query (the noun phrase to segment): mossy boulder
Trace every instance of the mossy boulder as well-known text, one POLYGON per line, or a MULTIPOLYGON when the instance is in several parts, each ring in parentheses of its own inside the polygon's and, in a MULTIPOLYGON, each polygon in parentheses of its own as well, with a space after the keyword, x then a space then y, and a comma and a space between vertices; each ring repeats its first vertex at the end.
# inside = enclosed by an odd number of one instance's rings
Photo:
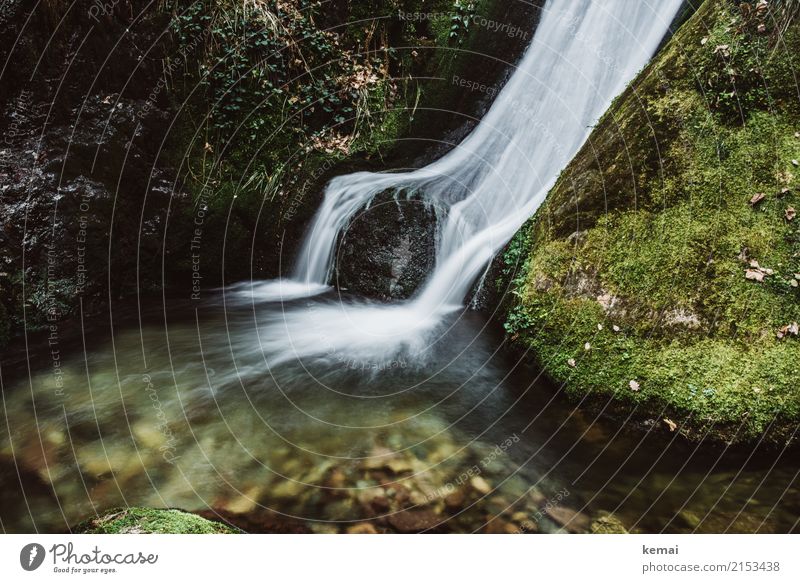
POLYGON ((741 3, 725 0, 706 0, 600 120, 589 140, 565 171, 534 218, 519 232, 506 251, 500 285, 507 294, 506 329, 519 346, 530 350, 547 374, 584 405, 648 421, 644 426, 672 435, 743 442, 764 438, 771 443, 787 443, 800 420, 800 343, 796 324, 800 319, 800 220, 793 218, 800 201, 797 191, 800 151, 800 109, 793 71, 800 51, 800 30, 795 2, 741 3))
POLYGON ((113 509, 106 512, 97 518, 87 520, 74 528, 73 532, 83 534, 233 534, 241 532, 222 523, 208 520, 197 515, 174 509, 160 509, 132 507, 113 509))

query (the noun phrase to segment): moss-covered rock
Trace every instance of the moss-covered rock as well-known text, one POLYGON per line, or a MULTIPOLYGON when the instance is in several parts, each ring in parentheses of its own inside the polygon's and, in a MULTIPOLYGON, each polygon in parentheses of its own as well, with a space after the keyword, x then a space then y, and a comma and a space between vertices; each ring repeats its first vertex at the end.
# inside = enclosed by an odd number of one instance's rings
POLYGON ((221 523, 208 520, 197 515, 174 509, 160 509, 132 507, 113 509, 106 512, 100 517, 85 521, 73 529, 74 533, 89 534, 233 534, 241 532, 221 523))
POLYGON ((546 372, 583 403, 656 421, 650 427, 699 439, 709 436, 735 442, 761 438, 778 443, 790 439, 800 419, 800 344, 796 322, 800 321, 800 220, 795 219, 800 151, 800 106, 793 72, 800 49, 800 31, 794 2, 739 3, 728 0, 706 0, 600 121, 589 140, 561 176, 544 205, 507 248, 501 285, 511 291, 505 327, 520 346, 530 349, 546 372))
POLYGON ((590 525, 590 532, 593 534, 629 534, 629 532, 617 517, 610 513, 603 513, 596 518, 590 525))

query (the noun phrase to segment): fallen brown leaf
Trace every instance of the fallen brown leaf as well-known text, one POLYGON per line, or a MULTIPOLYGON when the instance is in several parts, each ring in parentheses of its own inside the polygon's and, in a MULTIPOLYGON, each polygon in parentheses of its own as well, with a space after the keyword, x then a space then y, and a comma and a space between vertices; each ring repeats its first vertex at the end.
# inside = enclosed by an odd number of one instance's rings
POLYGON ((745 274, 747 280, 751 280, 759 282, 764 282, 765 273, 760 270, 754 269, 748 269, 745 274))
POLYGON ((752 196, 750 200, 750 205, 755 206, 766 198, 766 194, 762 192, 763 193, 757 193, 752 196))
POLYGON ((788 207, 785 211, 785 216, 787 221, 793 221, 796 216, 796 210, 792 207, 788 207))
POLYGON ((784 326, 779 329, 776 335, 778 339, 782 339, 787 336, 790 335, 796 336, 800 335, 800 325, 796 322, 794 322, 785 326, 784 326))
POLYGON ((673 421, 667 418, 664 418, 663 420, 665 424, 669 427, 670 432, 674 432, 677 428, 677 424, 673 421))

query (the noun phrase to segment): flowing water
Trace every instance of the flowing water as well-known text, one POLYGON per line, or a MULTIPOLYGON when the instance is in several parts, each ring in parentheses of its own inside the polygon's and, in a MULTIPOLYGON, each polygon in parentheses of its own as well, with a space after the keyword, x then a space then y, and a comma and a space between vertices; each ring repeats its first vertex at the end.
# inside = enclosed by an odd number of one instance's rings
POLYGON ((419 196, 447 213, 438 238, 435 270, 411 301, 384 307, 355 303, 319 306, 314 313, 303 310, 288 314, 270 335, 274 341, 264 346, 274 364, 293 359, 297 352, 324 358, 324 344, 334 344, 337 351, 356 359, 404 358, 420 360, 443 318, 460 307, 472 286, 496 254, 540 205, 559 174, 589 136, 592 126, 647 61, 662 41, 683 0, 574 0, 546 3, 537 31, 522 61, 478 127, 454 150, 427 167, 408 173, 357 173, 336 178, 327 186, 324 201, 306 237, 293 279, 258 284, 248 291, 260 299, 286 299, 323 292, 330 279, 336 242, 353 217, 378 194, 387 191, 419 196))
POLYGON ((549 1, 530 49, 483 122, 457 149, 429 167, 406 174, 357 174, 334 179, 309 233, 294 278, 229 287, 201 308, 172 302, 108 332, 98 325, 73 343, 72 353, 32 353, 23 371, 3 370, 3 429, 0 433, 0 525, 4 531, 60 531, 111 506, 138 505, 205 510, 251 525, 287 519, 318 532, 344 531, 367 519, 373 529, 516 532, 586 531, 591 521, 611 511, 626 528, 647 531, 793 531, 800 515, 797 479, 798 460, 780 452, 738 452, 689 447, 664 430, 647 437, 625 431, 625 424, 592 419, 568 405, 532 370, 509 357, 494 327, 461 303, 492 257, 535 210, 560 171, 585 140, 593 123, 658 46, 682 0, 549 1), (448 210, 439 238, 436 269, 412 301, 377 305, 326 291, 335 244, 348 219, 385 190, 415 194, 448 210))
MULTIPOLYGON (((407 361, 354 361, 330 348, 330 363, 322 366, 316 357, 270 368, 260 347, 262 327, 282 313, 274 304, 232 305, 220 297, 202 308, 175 304, 153 307, 142 323, 117 324, 113 338, 96 329, 87 331, 87 347, 61 353, 61 379, 55 374, 48 351, 30 356, 41 368, 12 382, 4 379, 0 442, 0 521, 5 531, 60 531, 112 506, 140 505, 214 511, 223 517, 293 517, 317 532, 345 531, 356 522, 369 519, 380 529, 470 532, 489 529, 551 532, 564 526, 581 532, 603 512, 613 512, 626 527, 649 531, 738 531, 787 532, 795 528, 800 512, 797 460, 760 451, 721 455, 718 451, 665 442, 665 430, 648 438, 622 430, 624 425, 590 419, 568 405, 532 370, 523 367, 502 348, 502 336, 476 312, 446 318, 446 330, 429 349, 430 357, 422 368, 407 361)), ((298 300, 290 308, 308 307, 313 300, 298 300)))

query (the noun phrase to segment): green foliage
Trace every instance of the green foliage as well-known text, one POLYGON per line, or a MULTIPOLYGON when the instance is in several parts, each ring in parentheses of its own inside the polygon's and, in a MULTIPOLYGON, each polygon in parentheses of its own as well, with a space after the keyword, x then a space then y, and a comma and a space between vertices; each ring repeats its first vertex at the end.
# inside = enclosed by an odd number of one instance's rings
POLYGON ((307 0, 284 2, 269 0, 242 3, 219 0, 205 4, 194 4, 184 11, 176 11, 172 23, 173 32, 184 50, 197 51, 197 70, 186 81, 185 93, 191 92, 196 106, 204 116, 211 144, 222 144, 233 137, 256 148, 268 140, 270 144, 267 154, 285 157, 293 155, 291 148, 297 139, 335 127, 338 133, 346 134, 354 130, 369 98, 367 94, 371 88, 386 81, 386 56, 378 53, 364 54, 354 52, 355 47, 343 46, 346 39, 317 25, 322 7, 320 3, 307 0))
POLYGON ((221 523, 209 521, 199 516, 174 509, 159 509, 133 507, 113 509, 108 511, 101 516, 82 523, 75 528, 74 532, 85 534, 235 534, 237 531, 221 523))
POLYGON ((712 435, 737 440, 756 439, 770 427, 769 440, 783 440, 800 418, 800 395, 797 390, 800 361, 800 338, 782 332, 783 327, 800 320, 800 293, 795 275, 800 273, 800 221, 787 219, 787 209, 799 207, 795 161, 800 157, 800 117, 791 70, 800 51, 800 37, 796 22, 776 37, 778 18, 723 0, 708 0, 606 114, 586 146, 566 169, 536 217, 511 243, 504 259, 508 267, 500 282, 514 291, 505 328, 532 349, 545 370, 577 398, 590 395, 601 402, 604 396, 647 415, 668 414, 686 421, 692 430, 712 428, 712 435), (745 277, 756 265, 767 273, 761 282, 745 277), (584 231, 573 234, 576 206, 584 231), (641 383, 639 392, 629 389, 631 379, 641 383), (765 193, 763 200, 750 204, 756 193, 765 193))
POLYGON ((450 39, 458 44, 462 44, 466 35, 468 34, 472 20, 476 12, 475 2, 469 2, 465 3, 460 0, 456 0, 453 7, 454 11, 450 19, 451 22, 449 34, 450 39))

